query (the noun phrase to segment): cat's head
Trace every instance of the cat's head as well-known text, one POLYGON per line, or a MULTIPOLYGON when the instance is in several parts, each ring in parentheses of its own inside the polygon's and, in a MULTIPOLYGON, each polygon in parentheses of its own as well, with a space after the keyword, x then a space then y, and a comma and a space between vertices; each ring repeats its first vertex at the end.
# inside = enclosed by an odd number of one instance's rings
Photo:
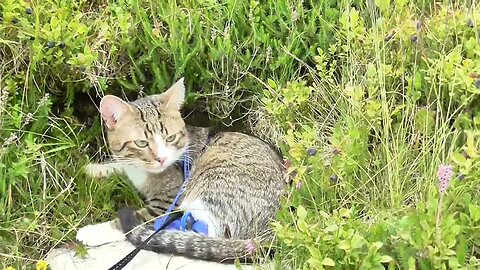
POLYGON ((188 136, 184 121, 181 116, 180 110, 185 98, 185 89, 183 77, 162 94, 148 96, 131 102, 127 102, 113 95, 105 95, 100 103, 100 113, 106 127, 108 144, 111 151, 117 161, 125 164, 143 168, 148 171, 154 173, 160 172, 178 160, 184 152, 188 144, 188 136))

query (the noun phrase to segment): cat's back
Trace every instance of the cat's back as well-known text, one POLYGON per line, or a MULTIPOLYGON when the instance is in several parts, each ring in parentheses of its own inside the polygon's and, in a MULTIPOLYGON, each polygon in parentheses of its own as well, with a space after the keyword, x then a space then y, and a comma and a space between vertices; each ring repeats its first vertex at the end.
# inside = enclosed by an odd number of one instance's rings
POLYGON ((261 186, 269 185, 273 182, 277 182, 281 185, 283 174, 282 156, 275 149, 265 142, 254 136, 238 132, 219 132, 210 138, 210 142, 203 153, 199 157, 196 164, 194 173, 192 177, 203 179, 222 179, 224 183, 228 182, 235 183, 241 183, 254 182, 249 184, 261 186))
POLYGON ((219 132, 211 138, 210 144, 203 155, 202 154, 203 159, 211 159, 215 160, 218 159, 226 161, 226 160, 237 163, 246 162, 252 166, 273 162, 277 164, 281 164, 282 160, 281 154, 271 146, 259 138, 254 136, 239 132, 219 132))

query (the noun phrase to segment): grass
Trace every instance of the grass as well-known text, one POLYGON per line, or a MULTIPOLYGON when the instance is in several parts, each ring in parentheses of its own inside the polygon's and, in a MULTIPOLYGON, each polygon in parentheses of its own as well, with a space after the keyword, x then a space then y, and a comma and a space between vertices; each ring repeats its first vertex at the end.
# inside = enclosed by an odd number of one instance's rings
POLYGON ((281 147, 291 163, 289 170, 294 184, 274 225, 278 236, 276 262, 297 269, 383 269, 387 265, 391 269, 478 269, 480 201, 478 191, 478 108, 480 53, 478 25, 478 3, 471 2, 461 5, 447 2, 435 5, 430 1, 373 1, 376 5, 353 1, 320 1, 318 5, 285 1, 264 3, 228 1, 224 4, 189 1, 175 4, 146 1, 123 1, 117 4, 107 0, 92 4, 72 1, 32 3, 33 14, 26 14, 29 2, 4 1, 0 6, 0 113, 2 142, 0 156, 0 268, 29 269, 52 248, 65 244, 81 250, 73 241, 77 227, 110 219, 121 204, 141 205, 140 200, 132 187, 122 179, 114 178, 99 182, 86 178, 82 169, 89 159, 99 159, 107 153, 95 105, 104 93, 114 93, 129 98, 160 91, 178 76, 185 75, 190 92, 185 113, 191 122, 208 117, 212 124, 228 126, 240 123, 256 134, 281 147), (439 192, 438 167, 450 163, 454 174, 445 193, 439 192))

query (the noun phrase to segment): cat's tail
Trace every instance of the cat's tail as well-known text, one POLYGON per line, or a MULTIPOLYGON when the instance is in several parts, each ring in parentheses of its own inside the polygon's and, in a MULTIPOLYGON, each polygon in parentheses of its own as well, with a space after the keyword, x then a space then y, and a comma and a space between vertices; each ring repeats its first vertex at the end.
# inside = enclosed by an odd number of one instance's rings
MULTIPOLYGON (((180 231, 163 230, 159 232, 146 243, 141 248, 159 253, 163 253, 179 255, 190 258, 219 262, 226 263, 232 262, 236 259, 247 262, 253 262, 253 256, 257 250, 256 244, 251 240, 229 239, 204 236, 191 231, 184 232, 180 231)), ((153 228, 148 226, 141 226, 137 228, 141 223, 130 208, 126 207, 119 210, 119 218, 122 226, 122 230, 127 233, 126 237, 133 245, 138 246, 155 232, 153 228)))

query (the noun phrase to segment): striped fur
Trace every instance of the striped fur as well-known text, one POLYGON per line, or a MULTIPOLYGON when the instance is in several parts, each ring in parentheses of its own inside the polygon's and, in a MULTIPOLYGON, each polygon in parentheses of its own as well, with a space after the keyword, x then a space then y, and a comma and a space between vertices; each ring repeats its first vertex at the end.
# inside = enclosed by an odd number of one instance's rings
POLYGON ((182 79, 162 94, 150 96, 131 102, 125 102, 116 97, 107 96, 103 99, 100 108, 107 131, 108 143, 119 167, 131 180, 145 199, 146 207, 135 212, 128 208, 121 209, 113 227, 122 229, 133 244, 138 245, 154 231, 151 224, 139 226, 142 222, 162 214, 174 198, 183 180, 182 171, 174 163, 188 150, 192 165, 191 177, 177 209, 191 212, 195 218, 203 221, 209 225, 208 236, 202 236, 192 232, 178 232, 164 231, 156 235, 145 248, 156 252, 176 254, 194 258, 224 262, 239 258, 253 258, 259 250, 258 244, 269 243, 273 238, 269 225, 278 210, 286 179, 281 156, 266 143, 255 137, 235 132, 221 132, 211 136, 209 145, 205 145, 210 129, 190 126, 186 126, 180 114, 180 108, 185 96, 182 79))

